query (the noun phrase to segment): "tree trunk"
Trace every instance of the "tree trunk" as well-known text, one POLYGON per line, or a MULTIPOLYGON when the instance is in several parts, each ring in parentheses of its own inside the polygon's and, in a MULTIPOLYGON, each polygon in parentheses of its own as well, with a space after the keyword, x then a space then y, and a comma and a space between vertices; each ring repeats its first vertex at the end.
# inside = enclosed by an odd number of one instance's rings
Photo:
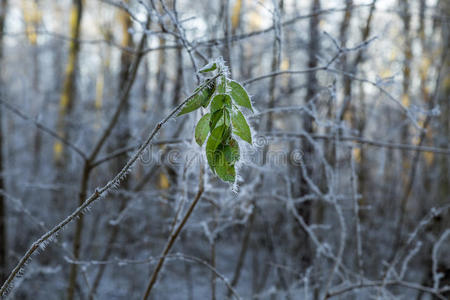
MULTIPOLYGON (((71 38, 68 58, 66 66, 65 75, 62 92, 61 92, 59 104, 59 112, 57 124, 57 129, 59 134, 67 140, 69 137, 69 129, 67 125, 67 119, 72 111, 76 94, 76 86, 75 82, 78 64, 78 60, 80 44, 79 42, 80 34, 80 26, 81 24, 84 0, 73 0, 70 15, 70 38, 71 38)), ((61 141, 56 141, 54 145, 54 159, 57 166, 61 168, 64 166, 67 160, 67 154, 64 145, 61 141)))
MULTIPOLYGON (((4 193, 0 193, 0 282, 4 282, 6 278, 7 274, 7 225, 6 204, 6 200, 3 194, 4 193)), ((0 105, 0 191, 5 189, 4 175, 3 154, 3 123, 2 108, 0 105)), ((3 40, 4 24, 6 16, 7 0, 0 0, 0 66, 2 65, 3 53, 3 40)), ((3 83, 2 74, 0 74, 0 97, 3 92, 3 83)))
MULTIPOLYGON (((320 33, 319 28, 320 16, 313 13, 320 10, 321 6, 320 0, 313 0, 310 13, 315 15, 310 18, 309 27, 309 36, 310 38, 308 48, 308 68, 314 68, 318 66, 318 61, 317 57, 320 50, 320 33)), ((304 100, 304 105, 308 105, 316 95, 318 90, 318 81, 315 72, 309 72, 307 76, 307 81, 306 94, 304 100)), ((302 142, 301 147, 303 154, 303 162, 305 163, 306 173, 311 176, 311 164, 314 154, 314 149, 310 142, 305 139, 302 142)), ((292 195, 295 197, 301 197, 311 193, 306 180, 302 173, 302 168, 300 165, 297 169, 298 186, 292 195)), ((301 240, 305 243, 300 244, 302 256, 301 258, 302 262, 308 265, 312 262, 313 257, 313 253, 308 241, 307 236, 301 240)), ((310 225, 312 214, 312 207, 311 202, 306 202, 297 206, 297 211, 304 219, 306 224, 310 225)), ((314 123, 313 117, 306 113, 302 115, 303 119, 303 131, 307 134, 314 134, 313 121, 314 123)))

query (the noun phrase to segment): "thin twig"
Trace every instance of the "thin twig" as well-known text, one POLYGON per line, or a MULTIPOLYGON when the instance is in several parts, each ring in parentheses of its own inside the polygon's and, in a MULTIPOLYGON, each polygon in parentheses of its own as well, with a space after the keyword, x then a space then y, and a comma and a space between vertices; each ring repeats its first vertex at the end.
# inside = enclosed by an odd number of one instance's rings
MULTIPOLYGON (((409 144, 393 143, 381 141, 375 141, 367 139, 362 137, 350 136, 339 136, 340 140, 345 141, 349 141, 361 144, 364 144, 372 146, 411 151, 430 152, 438 154, 446 155, 450 155, 450 148, 443 148, 427 146, 417 146, 409 144)), ((264 132, 262 133, 258 133, 264 136, 284 137, 289 138, 304 138, 308 135, 306 133, 292 132, 264 132)), ((314 139, 332 140, 336 138, 330 135, 310 134, 311 138, 314 139)))
POLYGON ((4 106, 4 107, 18 116, 24 120, 32 123, 38 128, 44 132, 48 134, 54 138, 60 141, 68 147, 75 151, 78 154, 84 159, 88 158, 84 151, 75 145, 73 144, 68 140, 61 136, 55 131, 36 120, 33 119, 20 111, 19 109, 8 102, 0 98, 0 104, 4 106))
POLYGON ((441 294, 441 291, 431 288, 408 282, 396 280, 392 280, 394 281, 382 282, 384 281, 369 282, 353 285, 331 292, 326 295, 326 300, 352 291, 356 289, 370 288, 379 287, 385 285, 397 285, 409 288, 428 293, 437 297, 437 298, 445 300, 447 298, 441 294))
MULTIPOLYGON (((101 164, 105 162, 123 155, 126 154, 131 151, 138 149, 139 145, 140 144, 138 144, 119 149, 117 150, 100 158, 91 164, 91 168, 94 168, 101 164)), ((152 145, 160 145, 177 144, 189 141, 186 139, 169 139, 167 140, 161 140, 153 142, 152 145)))
POLYGON ((196 195, 188 209, 186 213, 178 225, 171 234, 154 270, 152 274, 144 294, 143 299, 147 300, 157 280, 159 274, 164 264, 166 257, 169 253, 173 246, 177 238, 181 232, 187 222, 193 211, 200 199, 204 191, 204 180, 203 176, 204 170, 203 164, 200 168, 199 187, 196 195))
MULTIPOLYGON (((183 260, 189 262, 201 264, 216 274, 216 276, 222 280, 227 288, 235 298, 239 300, 241 298, 233 287, 229 282, 228 279, 215 268, 206 261, 194 256, 188 255, 181 253, 173 253, 165 256, 167 260, 173 260, 178 259, 183 260)), ((71 264, 75 264, 87 266, 106 265, 115 264, 123 266, 128 264, 131 265, 139 265, 151 263, 158 261, 162 256, 158 257, 152 257, 145 259, 136 260, 132 259, 118 259, 106 261, 87 261, 73 260, 68 257, 64 257, 66 261, 71 264)))
MULTIPOLYGON (((311 13, 303 15, 299 15, 291 18, 281 23, 281 27, 284 27, 292 25, 301 20, 310 19, 308 18, 314 17, 325 14, 329 14, 337 12, 346 11, 346 6, 341 8, 333 8, 317 10, 311 13)), ((265 29, 242 34, 236 35, 231 36, 230 38, 232 42, 236 42, 242 40, 252 37, 268 33, 275 29, 275 24, 265 29)), ((214 39, 203 41, 197 43, 197 47, 200 46, 209 47, 222 44, 227 42, 225 38, 219 39, 214 39)), ((362 4, 358 5, 353 5, 352 8, 361 8, 368 7, 372 4, 362 4)))
MULTIPOLYGON (((263 75, 249 79, 243 82, 244 86, 250 84, 254 82, 268 78, 289 74, 303 74, 313 72, 331 70, 329 71, 335 72, 335 69, 330 70, 329 68, 339 57, 345 53, 359 50, 365 47, 377 38, 373 37, 353 47, 349 48, 344 48, 338 47, 337 53, 325 64, 321 66, 309 68, 302 70, 288 70, 276 71, 263 75)), ((330 38, 336 43, 332 37, 328 33, 324 32, 330 38)))

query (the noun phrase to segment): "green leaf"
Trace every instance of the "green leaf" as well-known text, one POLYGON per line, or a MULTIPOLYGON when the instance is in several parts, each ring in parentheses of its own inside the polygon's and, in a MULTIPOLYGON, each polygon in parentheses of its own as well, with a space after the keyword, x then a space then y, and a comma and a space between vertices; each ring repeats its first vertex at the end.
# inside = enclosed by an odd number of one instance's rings
POLYGON ((210 123, 209 121, 210 130, 212 130, 217 127, 216 125, 218 124, 221 118, 223 118, 223 110, 218 110, 211 114, 210 123))
POLYGON ((228 128, 230 125, 230 114, 228 110, 229 109, 220 109, 222 110, 218 110, 213 113, 212 113, 209 124, 211 130, 212 130, 218 126, 225 124, 228 128))
POLYGON ((231 108, 231 98, 229 95, 225 94, 218 94, 212 99, 210 109, 211 113, 212 113, 225 107, 231 108))
POLYGON ((205 109, 208 106, 211 100, 211 98, 215 91, 215 84, 213 83, 205 87, 201 93, 203 94, 202 99, 202 105, 205 109))
POLYGON ((221 148, 216 151, 215 158, 215 167, 216 173, 220 179, 221 178, 223 181, 230 182, 234 182, 236 174, 234 164, 230 164, 230 163, 226 161, 225 156, 224 148, 221 148))
MULTIPOLYGON (((205 87, 188 101, 183 107, 181 111, 179 112, 177 116, 180 116, 193 111, 197 109, 202 106, 207 107, 215 89, 214 85, 210 86, 209 85, 205 87)), ((198 91, 198 87, 194 92, 198 91)))
POLYGON ((214 158, 215 152, 218 147, 222 142, 224 139, 224 134, 226 130, 227 129, 225 125, 222 125, 215 128, 211 132, 206 144, 206 154, 209 166, 210 166, 213 171, 215 170, 215 160, 214 158))
POLYGON ((224 146, 224 151, 225 159, 229 164, 233 164, 239 160, 240 158, 240 152, 238 143, 235 139, 231 139, 228 144, 224 146))
POLYGON ((230 95, 236 104, 251 109, 249 110, 253 111, 250 99, 247 92, 246 91, 238 82, 231 80, 228 83, 231 89, 230 95))
POLYGON ((223 75, 221 75, 217 85, 217 92, 220 94, 224 94, 226 93, 227 81, 226 77, 223 75))
POLYGON ((217 69, 217 66, 215 62, 214 63, 210 63, 206 65, 199 70, 199 73, 204 73, 213 71, 217 69))
POLYGON ((200 119, 196 126, 195 131, 195 139, 199 146, 202 146, 207 137, 208 134, 210 130, 209 125, 211 114, 207 113, 200 119))
POLYGON ((241 112, 239 111, 234 111, 232 114, 233 133, 242 138, 242 139, 250 144, 252 144, 251 132, 248 124, 245 118, 241 112))

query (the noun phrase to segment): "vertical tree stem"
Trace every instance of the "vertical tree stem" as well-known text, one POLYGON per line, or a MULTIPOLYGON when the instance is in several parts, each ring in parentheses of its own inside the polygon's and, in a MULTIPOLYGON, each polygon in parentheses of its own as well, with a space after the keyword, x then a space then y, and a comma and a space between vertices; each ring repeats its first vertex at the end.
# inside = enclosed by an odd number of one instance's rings
POLYGON ((187 222, 193 211, 200 199, 204 191, 204 184, 203 180, 204 168, 203 164, 200 168, 199 187, 196 195, 183 218, 180 223, 171 234, 168 240, 164 249, 161 254, 157 264, 151 276, 143 297, 144 300, 148 299, 149 296, 157 280, 159 274, 164 264, 167 255, 172 248, 177 238, 181 232, 187 222))

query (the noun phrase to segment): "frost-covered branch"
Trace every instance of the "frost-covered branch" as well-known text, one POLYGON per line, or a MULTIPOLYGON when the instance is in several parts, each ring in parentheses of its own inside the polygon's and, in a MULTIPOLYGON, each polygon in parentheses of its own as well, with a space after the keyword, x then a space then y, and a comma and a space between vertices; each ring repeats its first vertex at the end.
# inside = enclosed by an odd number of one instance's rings
POLYGON ((13 281, 23 270, 23 269, 30 260, 33 254, 39 249, 44 249, 51 242, 55 235, 63 229, 68 224, 85 212, 95 201, 100 199, 105 196, 110 189, 119 185, 122 180, 128 175, 133 166, 145 149, 149 146, 153 139, 160 130, 175 114, 182 107, 190 100, 207 86, 221 74, 218 74, 201 85, 199 89, 183 101, 158 123, 146 139, 141 145, 137 151, 126 164, 119 173, 104 186, 96 189, 81 205, 62 221, 35 241, 19 261, 3 284, 0 289, 0 295, 5 295, 9 290, 13 281))

